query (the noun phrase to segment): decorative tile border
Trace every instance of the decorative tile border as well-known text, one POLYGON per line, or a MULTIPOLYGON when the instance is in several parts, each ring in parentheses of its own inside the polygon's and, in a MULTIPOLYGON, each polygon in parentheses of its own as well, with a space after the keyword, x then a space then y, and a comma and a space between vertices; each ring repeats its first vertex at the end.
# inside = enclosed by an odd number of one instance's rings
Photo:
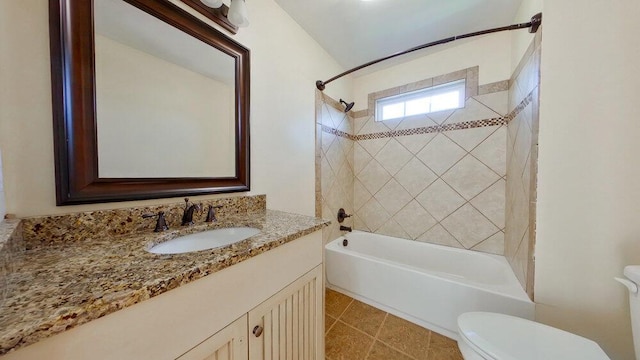
POLYGON ((493 118, 449 124, 424 127, 410 129, 392 130, 383 132, 355 135, 349 134, 343 131, 324 125, 323 124, 321 129, 323 132, 338 136, 354 141, 370 140, 375 139, 415 135, 467 129, 492 126, 506 125, 528 106, 532 102, 534 94, 531 91, 507 116, 493 118))

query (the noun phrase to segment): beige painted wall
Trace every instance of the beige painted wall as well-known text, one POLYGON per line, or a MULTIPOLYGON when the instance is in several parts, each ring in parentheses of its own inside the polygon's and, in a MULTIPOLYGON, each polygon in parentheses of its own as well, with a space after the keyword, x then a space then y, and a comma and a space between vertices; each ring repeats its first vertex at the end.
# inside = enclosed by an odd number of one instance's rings
POLYGON ((545 1, 542 40, 538 194, 535 289, 538 320, 588 337, 598 342, 612 359, 633 359, 631 333, 626 289, 612 279, 621 275, 624 265, 640 264, 640 149, 639 65, 640 1, 590 1, 568 0, 564 1, 545 1))
POLYGON ((235 96, 233 87, 209 77, 100 35, 96 35, 95 51, 96 61, 96 104, 98 135, 99 173, 101 177, 222 177, 235 175, 235 129, 233 125, 235 96))
MULTIPOLYGON (((511 39, 511 74, 515 70, 532 40, 533 40, 534 35, 525 30, 510 31, 511 39)), ((521 4, 514 19, 513 23, 522 23, 529 22, 532 16, 543 11, 543 0, 522 0, 521 4)))
MULTIPOLYGON (((329 77, 342 71, 335 61, 272 0, 246 2, 252 23, 232 38, 251 49, 251 158, 252 194, 267 194, 269 208, 312 215, 314 211, 314 84, 316 80, 329 77)), ((54 174, 49 53, 48 16, 48 0, 29 0, 25 1, 0 1, 0 107, 0 147, 3 153, 7 210, 19 216, 75 212, 86 210, 114 208, 177 201, 169 199, 76 206, 56 207, 54 174)), ((347 79, 333 82, 326 90, 332 97, 339 98, 351 93, 347 79)), ((186 6, 176 0, 177 5, 186 6)))
POLYGON ((479 66, 480 70, 479 77, 479 84, 486 84, 509 79, 510 75, 511 50, 510 46, 511 38, 508 32, 502 32, 480 37, 470 41, 464 41, 445 46, 440 50, 430 52, 425 56, 378 71, 364 75, 354 77, 353 82, 354 94, 353 99, 355 103, 354 110, 361 110, 367 108, 368 94, 374 92, 410 83, 467 68, 479 66))

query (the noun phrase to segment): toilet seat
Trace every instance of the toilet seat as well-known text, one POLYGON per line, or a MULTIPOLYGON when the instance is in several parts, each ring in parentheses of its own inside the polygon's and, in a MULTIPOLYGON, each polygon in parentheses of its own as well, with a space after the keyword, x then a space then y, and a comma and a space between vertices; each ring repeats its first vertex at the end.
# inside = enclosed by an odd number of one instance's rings
POLYGON ((528 320, 502 314, 481 312, 462 313, 458 318, 458 328, 460 340, 484 359, 497 360, 610 360, 600 347, 594 341, 548 326, 528 320))

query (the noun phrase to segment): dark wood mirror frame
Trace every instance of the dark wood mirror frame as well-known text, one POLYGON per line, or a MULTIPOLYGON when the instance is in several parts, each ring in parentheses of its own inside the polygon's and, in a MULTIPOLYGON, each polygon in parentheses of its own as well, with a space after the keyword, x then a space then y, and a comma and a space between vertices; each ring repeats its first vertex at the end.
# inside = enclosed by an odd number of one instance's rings
MULTIPOLYGON (((49 0, 52 91, 57 205, 64 205, 135 200, 193 195, 249 191, 250 154, 249 149, 249 116, 250 54, 249 50, 175 5, 165 0, 122 0, 136 7, 235 58, 236 79, 235 84, 235 123, 236 139, 235 160, 236 172, 234 177, 214 178, 100 178, 98 172, 98 156, 95 99, 95 75, 93 9, 93 0, 49 0)), ((215 156, 215 145, 212 143, 211 156, 215 156)))

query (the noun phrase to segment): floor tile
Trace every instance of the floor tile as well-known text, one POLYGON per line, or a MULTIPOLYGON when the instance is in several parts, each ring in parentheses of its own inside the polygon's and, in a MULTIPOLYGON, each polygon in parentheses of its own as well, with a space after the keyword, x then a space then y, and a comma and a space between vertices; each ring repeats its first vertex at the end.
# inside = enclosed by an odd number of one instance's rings
POLYGON ((429 360, 464 360, 460 352, 456 341, 436 333, 432 332, 430 340, 429 351, 429 360))
POLYGON ((430 331, 393 315, 389 314, 385 320, 378 335, 378 339, 386 344, 419 360, 428 360, 429 341, 431 333, 430 331))
POLYGON ((367 358, 367 360, 412 360, 412 358, 378 341, 376 341, 373 346, 370 353, 367 358))
POLYGON ((325 313, 325 333, 326 333, 330 330, 331 326, 335 323, 336 319, 333 317, 325 313))
POLYGON ((325 341, 325 351, 328 358, 335 360, 364 360, 373 342, 373 338, 347 325, 340 321, 337 321, 326 336, 325 341))
POLYGON ((377 333, 383 321, 386 314, 385 312, 357 300, 354 300, 345 311, 340 319, 344 322, 372 336, 376 336, 377 333))
POLYGON ((353 299, 341 293, 334 291, 330 289, 326 289, 325 298, 325 309, 326 313, 332 316, 337 319, 344 311, 353 299))

